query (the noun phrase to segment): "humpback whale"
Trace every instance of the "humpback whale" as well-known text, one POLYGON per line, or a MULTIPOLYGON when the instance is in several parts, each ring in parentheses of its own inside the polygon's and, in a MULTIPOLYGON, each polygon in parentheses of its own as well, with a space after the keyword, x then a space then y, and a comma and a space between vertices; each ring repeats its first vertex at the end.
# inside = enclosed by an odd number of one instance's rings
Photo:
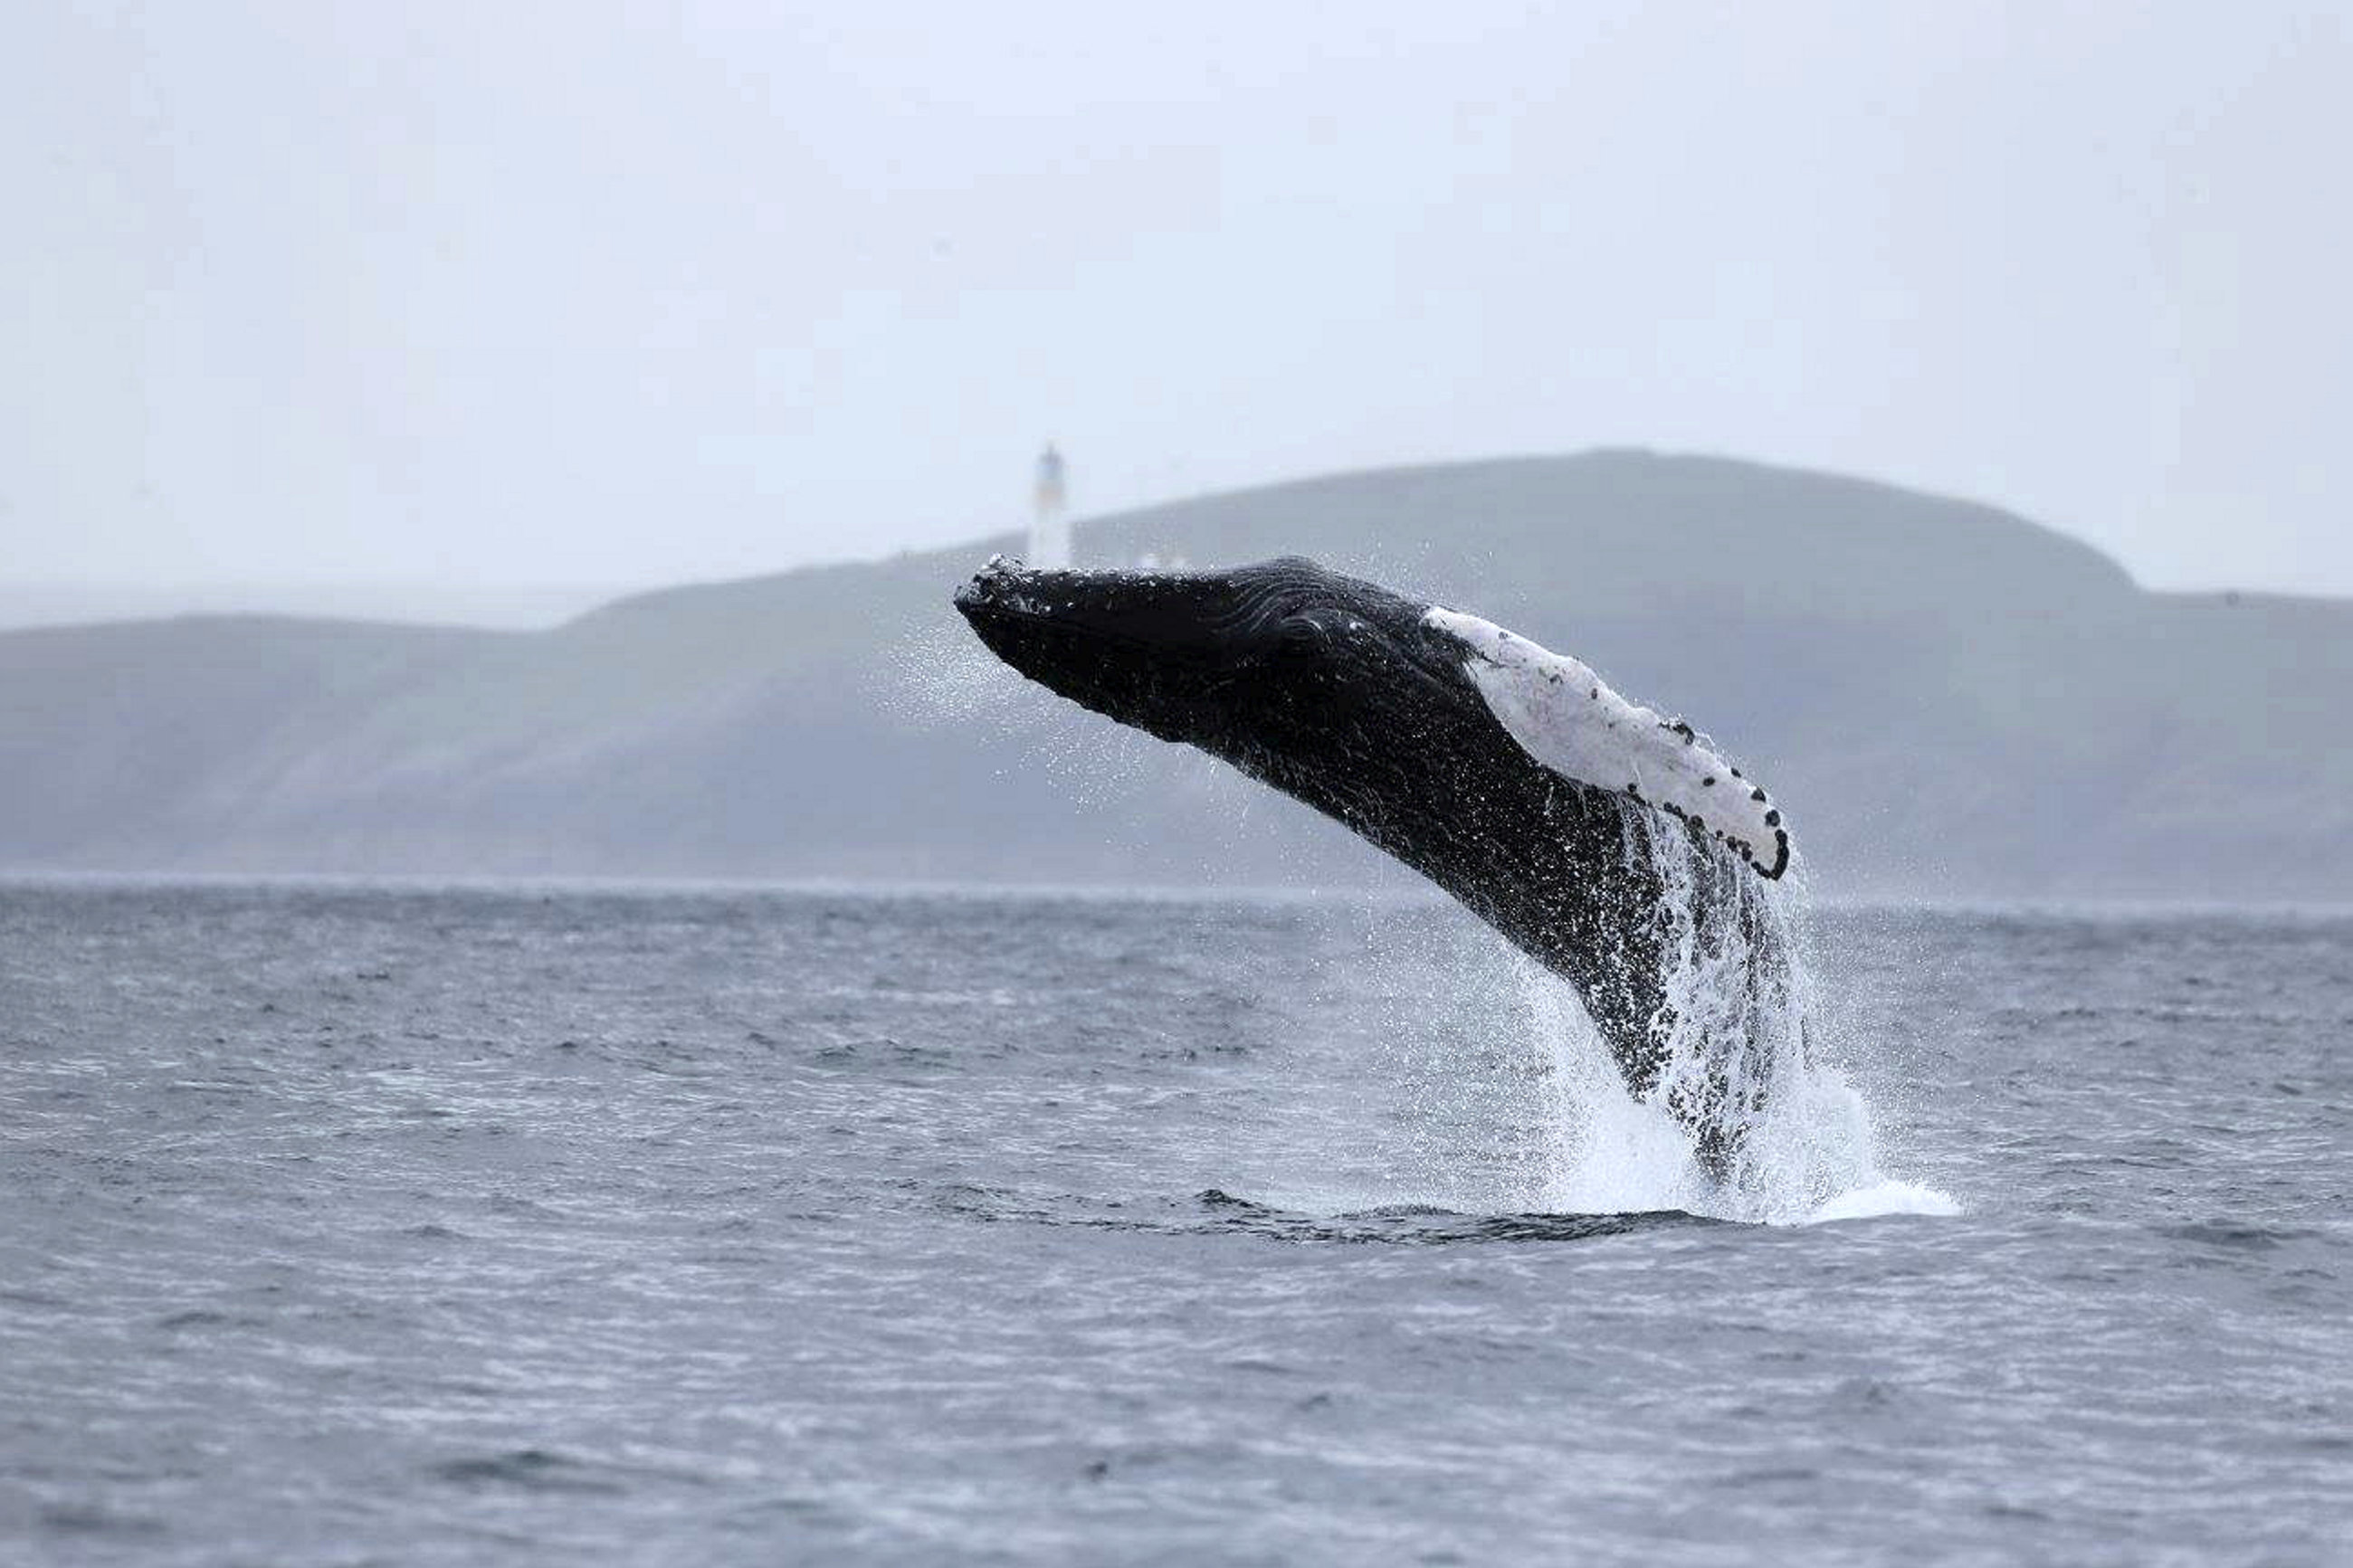
POLYGON ((1634 1095, 1659 1096, 1692 1133, 1704 1169, 1722 1180, 1768 1075, 1752 1035, 1758 1006, 1701 1007, 1675 980, 1691 973, 1693 941, 1737 954, 1749 972, 1731 979, 1753 1002, 1787 978, 1771 973, 1780 939, 1761 889, 1790 866, 1790 839, 1778 805, 1691 726, 1625 700, 1588 667, 1484 620, 1291 557, 1218 573, 1033 570, 998 557, 956 591, 954 603, 987 647, 1018 672, 1086 708, 1164 740, 1193 745, 1329 816, 1433 882, 1573 987, 1634 1095), (1672 1047, 1706 1012, 1699 1068, 1671 1071, 1672 1047), (1707 906, 1680 924, 1666 908, 1676 898, 1707 906))

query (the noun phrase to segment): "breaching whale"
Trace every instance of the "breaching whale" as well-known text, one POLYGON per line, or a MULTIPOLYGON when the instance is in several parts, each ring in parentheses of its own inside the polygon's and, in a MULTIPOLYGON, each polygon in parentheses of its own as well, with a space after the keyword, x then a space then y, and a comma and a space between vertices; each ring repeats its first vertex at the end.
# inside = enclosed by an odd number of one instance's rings
MULTIPOLYGON (((1634 1094, 1659 1092, 1694 1137, 1703 1165, 1721 1178, 1763 1084, 1742 1007, 1732 1008, 1707 1046, 1704 1070, 1662 1086, 1672 1040, 1694 1005, 1672 983, 1690 969, 1692 933, 1712 931, 1752 963, 1774 948, 1760 889, 1789 867, 1790 839, 1777 805, 1689 726, 1623 699, 1587 666, 1485 621, 1291 557, 1223 572, 1033 571, 998 557, 956 592, 954 603, 988 648, 1020 673, 1092 710, 1165 740, 1191 744, 1328 815, 1443 889, 1525 952, 1570 982, 1634 1094), (1713 916, 1680 923, 1661 917, 1672 881, 1676 894, 1716 904, 1713 916), (1633 848, 1635 834, 1689 860, 1693 875, 1633 848)), ((1778 982, 1754 973, 1731 979, 1752 992, 1778 982)))

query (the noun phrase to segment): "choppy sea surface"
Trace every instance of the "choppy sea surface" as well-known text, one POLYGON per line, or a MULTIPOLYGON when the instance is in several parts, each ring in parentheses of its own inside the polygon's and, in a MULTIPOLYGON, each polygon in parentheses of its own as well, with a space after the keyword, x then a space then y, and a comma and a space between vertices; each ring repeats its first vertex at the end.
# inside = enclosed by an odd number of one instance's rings
POLYGON ((2353 918, 2307 914, 1835 910, 1814 918, 1812 970, 1827 1092, 1809 1173, 1730 1220, 1605 1085, 1556 995, 1469 918, 1439 904, 899 893, 19 883, 0 885, 0 1562, 33 1563, 2343 1563, 2353 1553, 2353 918))

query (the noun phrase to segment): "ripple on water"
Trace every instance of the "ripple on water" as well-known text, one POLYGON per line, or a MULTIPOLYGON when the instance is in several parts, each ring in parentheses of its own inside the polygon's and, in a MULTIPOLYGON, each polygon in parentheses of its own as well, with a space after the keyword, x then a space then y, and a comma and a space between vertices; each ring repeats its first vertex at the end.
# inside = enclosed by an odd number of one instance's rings
POLYGON ((1761 1226, 1695 1216, 1653 1163, 1584 1187, 1563 1176, 1564 1065, 1500 943, 1442 906, 961 897, 0 886, 0 1562, 604 1561, 1473 1562, 2353 1561, 2353 1336, 2345 1152, 2353 1146, 2353 921, 1831 911, 1816 941, 1826 1052, 1875 1116, 1873 1162, 1911 1180, 1789 1207, 1822 1224, 1761 1226), (2167 1001, 2184 969, 2212 978, 2192 1010, 2167 1001))
POLYGON ((622 1484, 588 1463, 539 1448, 521 1448, 488 1455, 448 1459, 427 1466, 427 1472, 437 1479, 470 1489, 508 1489, 525 1492, 588 1495, 617 1495, 625 1489, 622 1484))

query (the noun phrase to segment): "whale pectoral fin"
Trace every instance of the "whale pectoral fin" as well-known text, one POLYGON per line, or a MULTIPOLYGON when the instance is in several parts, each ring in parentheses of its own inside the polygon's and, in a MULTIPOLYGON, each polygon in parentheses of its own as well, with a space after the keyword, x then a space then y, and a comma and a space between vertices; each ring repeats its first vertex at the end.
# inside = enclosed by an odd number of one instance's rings
POLYGON ((1464 669, 1495 719, 1533 760, 1572 782, 1631 798, 1647 807, 1686 822, 1736 851, 1761 876, 1776 879, 1786 871, 1791 856, 1788 836, 1779 812, 1764 791, 1717 753, 1692 726, 1625 700, 1582 662, 1551 651, 1478 617, 1434 607, 1423 617, 1426 625, 1456 637, 1465 649, 1464 669))

